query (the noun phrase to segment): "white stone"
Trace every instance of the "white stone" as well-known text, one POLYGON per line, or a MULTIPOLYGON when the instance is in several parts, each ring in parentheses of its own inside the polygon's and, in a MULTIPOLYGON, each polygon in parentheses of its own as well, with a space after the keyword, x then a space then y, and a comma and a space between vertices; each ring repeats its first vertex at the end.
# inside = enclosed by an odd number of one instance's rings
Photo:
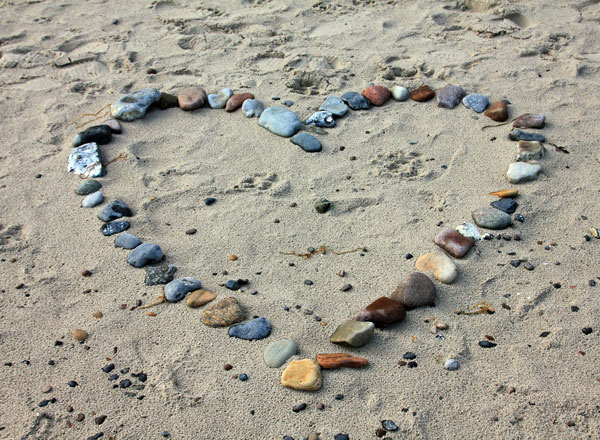
POLYGON ((68 172, 81 175, 88 177, 100 177, 103 175, 104 171, 99 155, 98 146, 96 143, 92 142, 73 149, 69 155, 68 164, 68 172))
POLYGON ((394 100, 399 101, 403 101, 407 100, 409 96, 409 92, 407 88, 398 85, 394 85, 390 90, 392 96, 394 100))
POLYGON ((415 265, 416 269, 423 272, 432 272, 434 277, 444 284, 450 284, 455 280, 458 274, 457 267, 450 257, 445 253, 439 250, 435 250, 422 255, 416 260, 415 265))
POLYGON ((536 179, 538 175, 541 171, 541 166, 537 164, 532 164, 524 162, 516 162, 510 164, 507 173, 507 178, 509 182, 514 184, 528 181, 536 179))
POLYGON ((478 230, 476 226, 471 223, 467 222, 465 222, 462 224, 457 226, 456 229, 459 233, 465 237, 469 237, 472 238, 477 241, 482 240, 482 237, 478 230))
POLYGON ((458 369, 460 365, 459 366, 459 362, 455 359, 450 358, 445 361, 444 368, 449 371, 453 371, 458 369))
POLYGON ((85 208, 91 208, 101 203, 104 199, 102 191, 98 191, 91 194, 90 194, 83 199, 81 205, 85 208))

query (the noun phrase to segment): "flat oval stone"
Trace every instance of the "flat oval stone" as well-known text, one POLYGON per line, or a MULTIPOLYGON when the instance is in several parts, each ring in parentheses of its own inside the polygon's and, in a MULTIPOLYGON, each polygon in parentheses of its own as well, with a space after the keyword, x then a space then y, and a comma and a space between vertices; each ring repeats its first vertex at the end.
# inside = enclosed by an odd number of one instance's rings
POLYGON ((229 99, 226 104, 225 108, 226 112, 232 112, 236 110, 241 107, 246 100, 250 99, 254 99, 256 97, 251 93, 244 93, 240 94, 233 94, 229 99))
POLYGON ((546 116, 543 114, 534 114, 526 113, 516 118, 513 122, 513 128, 532 128, 539 129, 544 128, 545 124, 546 116))
POLYGON ((479 94, 470 94, 461 99, 464 106, 478 113, 481 113, 485 111, 489 105, 489 101, 487 97, 483 95, 479 94))
POLYGON ((182 110, 191 111, 200 108, 204 106, 207 100, 207 96, 205 90, 200 87, 189 87, 182 90, 178 95, 178 105, 182 110))
POLYGON ((383 328, 396 323, 401 322, 405 319, 406 313, 404 306, 399 302, 387 297, 382 296, 371 303, 358 313, 354 319, 358 321, 369 321, 374 323, 377 328, 383 328))
POLYGON ((317 354, 316 358, 319 365, 324 369, 336 369, 345 367, 352 368, 362 368, 367 366, 369 362, 366 358, 352 356, 344 353, 333 353, 329 354, 317 354))
POLYGON ((504 212, 508 214, 513 214, 519 206, 515 200, 511 198, 500 198, 502 199, 492 202, 491 201, 491 206, 504 212))
POLYGON ((497 122, 503 122, 507 120, 509 115, 508 111, 508 107, 505 101, 497 101, 490 106, 484 113, 484 115, 497 122))
POLYGON ((454 108, 459 104, 466 94, 462 87, 449 84, 438 90, 437 97, 438 107, 450 109, 454 108))
POLYGON ((331 343, 346 345, 357 347, 365 346, 370 340, 374 334, 375 326, 373 322, 365 322, 353 320, 346 320, 337 328, 330 338, 331 343))
POLYGON ((434 277, 444 284, 450 284, 455 280, 458 274, 456 265, 446 254, 440 251, 433 251, 422 255, 415 261, 415 268, 420 271, 432 273, 434 277))
POLYGON ((518 143, 516 159, 517 162, 522 161, 527 162, 529 161, 542 159, 545 154, 545 148, 541 142, 533 141, 519 141, 518 143))
POLYGON ((103 193, 102 191, 98 191, 96 192, 91 194, 85 197, 82 201, 81 206, 84 208, 91 208, 96 206, 103 202, 104 198, 103 193))
POLYGON ((91 194, 98 191, 102 188, 102 184, 94 179, 87 179, 79 185, 75 191, 76 194, 82 196, 91 194))
POLYGON ((290 362, 290 363, 283 372, 281 378, 281 384, 285 387, 297 390, 306 391, 314 391, 320 389, 322 385, 321 367, 313 359, 304 359, 290 362))
POLYGON ((88 128, 81 132, 76 135, 73 142, 73 147, 78 147, 85 144, 89 143, 94 142, 99 145, 107 144, 111 141, 112 137, 112 132, 111 128, 107 125, 97 125, 88 128))
POLYGON ((131 210, 123 201, 119 200, 114 200, 105 206, 98 215, 98 217, 101 221, 108 222, 125 216, 128 217, 132 216, 133 214, 131 210))
POLYGON ((161 95, 157 105, 158 105, 159 109, 164 110, 166 110, 170 108, 174 108, 179 107, 179 102, 178 97, 168 93, 162 92, 161 91, 161 95))
POLYGON ((476 210, 472 213, 472 217, 477 226, 488 229, 497 230, 505 229, 512 224, 511 216, 493 207, 490 207, 476 210))
POLYGON ((436 296, 436 289, 434 283, 425 275, 419 272, 413 272, 400 284, 392 294, 391 298, 401 303, 406 309, 410 309, 427 305, 434 305, 436 296))
POLYGON ((105 125, 109 127, 113 134, 121 134, 122 132, 122 127, 120 123, 115 119, 109 119, 104 121, 101 125, 105 125))
POLYGON ((75 148, 71 152, 68 159, 68 172, 73 174, 82 175, 86 177, 100 177, 104 175, 104 169, 100 159, 98 147, 96 143, 92 142, 75 148))
POLYGON ((183 299, 185 295, 189 292, 200 289, 201 285, 200 281, 192 277, 184 277, 172 281, 165 285, 164 290, 164 294, 167 301, 172 302, 177 302, 183 299))
POLYGON ((135 248, 142 244, 142 240, 135 236, 131 234, 127 233, 123 233, 115 238, 114 244, 116 248, 121 248, 130 250, 135 248))
POLYGON ((248 99, 243 102, 242 106, 242 110, 243 114, 247 117, 260 117, 264 109, 264 105, 259 101, 255 99, 248 99))
POLYGON ((142 118, 144 117, 148 108, 154 103, 158 102, 161 95, 160 91, 154 88, 146 88, 121 96, 116 102, 111 105, 111 116, 116 119, 127 121, 131 121, 142 118))
POLYGON ((513 141, 530 141, 545 142, 546 140, 545 136, 537 133, 524 132, 524 131, 517 129, 509 132, 508 138, 513 141))
POLYGON ((465 237, 457 231, 452 229, 446 229, 439 232, 434 239, 434 243, 456 258, 463 258, 475 244, 475 240, 473 238, 465 237))
POLYGON ((352 92, 347 92, 342 95, 341 98, 352 110, 365 110, 369 109, 370 105, 369 101, 363 96, 357 92, 351 91, 352 92))
POLYGON ((300 120, 297 115, 286 107, 278 106, 272 106, 263 111, 259 119, 259 125, 277 135, 284 137, 291 137, 299 131, 302 125, 300 120))
POLYGON ((390 91, 386 88, 382 86, 373 86, 368 87, 361 92, 362 96, 369 100, 370 103, 377 106, 380 106, 384 104, 390 99, 391 95, 390 91))
POLYGON ((146 273, 145 280, 145 284, 149 286, 162 284, 166 284, 172 281, 177 270, 175 266, 171 264, 163 264, 155 266, 145 267, 146 273))
POLYGON ((507 173, 507 178, 510 182, 514 184, 533 180, 537 179, 538 174, 541 172, 541 166, 537 164, 532 164, 525 162, 516 162, 510 164, 507 173))
POLYGON ((320 111, 324 111, 329 112, 335 116, 340 117, 345 115, 348 111, 348 107, 341 98, 333 95, 329 95, 323 103, 319 108, 320 111))
POLYGON ((322 148, 320 141, 313 136, 307 133, 302 132, 295 135, 291 138, 291 142, 301 147, 304 151, 309 152, 321 152, 322 148))
POLYGON ((390 90, 392 96, 394 100, 399 101, 406 101, 409 97, 409 92, 407 88, 402 86, 396 85, 394 85, 390 90))
POLYGON ((162 260, 163 254, 161 249, 158 245, 151 243, 143 243, 135 248, 129 255, 127 260, 129 264, 137 268, 140 268, 148 264, 151 264, 159 262, 162 260))
POLYGON ((410 98, 415 101, 420 102, 425 102, 431 100, 435 95, 435 91, 428 86, 424 85, 410 92, 410 98))
POLYGON ((207 290, 200 289, 191 292, 188 296, 186 300, 186 305, 191 308, 196 308, 204 306, 206 304, 215 300, 217 296, 214 293, 207 290))
POLYGON ((285 339, 271 343, 264 349, 263 358, 266 364, 271 368, 278 368, 284 364, 290 357, 296 354, 297 350, 296 343, 290 339, 285 339))
POLYGON ((229 326, 243 320, 244 318, 244 313, 238 301, 235 297, 227 297, 219 302, 206 307, 201 318, 201 322, 208 327, 220 327, 229 326))
POLYGON ((103 224, 101 227, 101 232, 106 236, 110 236, 124 231, 130 228, 130 222, 126 220, 121 221, 115 221, 108 223, 103 224))
POLYGON ((263 339, 270 335, 271 331, 271 324, 266 318, 262 317, 251 320, 246 323, 231 326, 228 332, 229 336, 247 340, 258 340, 263 339))
POLYGON ((305 122, 306 125, 313 125, 319 127, 332 128, 336 126, 336 122, 334 118, 332 113, 327 111, 318 111, 309 117, 305 122))
POLYGON ((229 88, 224 88, 217 94, 208 94, 208 103, 212 109, 221 109, 225 108, 226 104, 229 99, 233 94, 232 90, 229 88))

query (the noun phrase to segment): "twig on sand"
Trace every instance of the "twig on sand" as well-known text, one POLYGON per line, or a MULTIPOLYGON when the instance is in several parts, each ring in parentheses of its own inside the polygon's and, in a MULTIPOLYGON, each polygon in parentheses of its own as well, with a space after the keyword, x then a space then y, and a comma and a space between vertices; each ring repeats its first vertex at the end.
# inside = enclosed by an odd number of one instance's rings
POLYGON ((362 247, 357 248, 351 250, 338 252, 331 249, 326 245, 307 253, 298 253, 293 251, 291 252, 280 252, 281 255, 292 255, 301 257, 303 259, 308 259, 317 254, 326 254, 327 251, 331 251, 334 255, 341 255, 361 251, 366 251, 366 248, 362 247))
POLYGON ((488 304, 484 302, 480 302, 470 307, 463 311, 459 310, 455 312, 457 315, 466 315, 487 314, 491 314, 495 313, 495 309, 488 304))
POLYGON ((152 303, 144 306, 138 307, 141 309, 146 309, 163 303, 166 302, 166 298, 165 295, 160 295, 155 302, 152 303))

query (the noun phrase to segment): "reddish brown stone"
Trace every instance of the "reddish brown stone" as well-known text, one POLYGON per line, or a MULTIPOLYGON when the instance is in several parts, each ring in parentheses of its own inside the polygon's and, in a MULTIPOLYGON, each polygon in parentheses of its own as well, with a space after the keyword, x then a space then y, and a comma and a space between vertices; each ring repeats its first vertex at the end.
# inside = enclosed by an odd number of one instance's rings
POLYGON ((508 118, 508 108, 507 104, 503 101, 498 101, 491 105, 484 113, 484 115, 497 122, 505 122, 508 118))
POLYGON ((368 99, 370 103, 376 106, 380 106, 384 104, 389 100, 391 96, 391 92, 386 88, 382 86, 370 86, 361 92, 362 96, 368 99))
POLYGON ((383 296, 368 305, 361 311, 357 315, 354 319, 360 321, 369 321, 374 323, 376 327, 381 328, 404 320, 406 313, 404 306, 399 302, 387 297, 383 296))
POLYGON ((179 92, 178 99, 179 107, 184 110, 194 110, 199 108, 203 106, 207 100, 207 96, 205 91, 200 87, 189 87, 179 92))
POLYGON ((256 97, 250 93, 243 93, 241 94, 235 94, 231 96, 228 100, 226 104, 225 110, 228 112, 232 112, 236 110, 241 107, 244 101, 248 99, 253 99, 256 97))
POLYGON ((436 95, 433 89, 426 85, 424 85, 410 92, 410 98, 415 101, 420 102, 425 102, 430 100, 436 95))
POLYGON ((407 309, 411 309, 427 305, 432 305, 435 303, 436 293, 436 288, 433 282, 425 275, 419 272, 413 272, 402 282, 392 294, 391 298, 399 302, 407 309))
POLYGON ((355 368, 362 368, 368 366, 368 360, 365 358, 356 357, 343 353, 335 353, 331 354, 317 354, 317 361, 320 366, 324 369, 335 369, 344 367, 355 368))
POLYGON ((446 229, 437 234, 434 240, 434 243, 456 258, 461 258, 465 256, 474 245, 475 241, 473 238, 464 236, 457 231, 452 229, 446 229))

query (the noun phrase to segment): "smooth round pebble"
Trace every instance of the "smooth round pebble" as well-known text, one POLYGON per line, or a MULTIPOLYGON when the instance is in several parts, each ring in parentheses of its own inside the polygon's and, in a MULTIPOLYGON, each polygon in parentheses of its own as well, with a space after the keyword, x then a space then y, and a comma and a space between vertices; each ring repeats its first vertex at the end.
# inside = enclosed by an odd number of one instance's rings
POLYGON ((284 364, 287 360, 297 352, 297 347, 295 342, 290 339, 284 339, 282 340, 273 342, 268 345, 267 346, 264 351, 263 358, 266 364, 271 368, 278 368, 284 364))
POLYGON ((451 359, 446 360, 444 366, 445 369, 449 371, 453 371, 458 369, 459 367, 459 362, 455 359, 449 358, 451 359))
POLYGON ((102 191, 98 191, 91 194, 90 194, 83 199, 81 205, 84 208, 91 208, 96 206, 103 202, 104 198, 103 193, 102 191))
POLYGON ((399 101, 406 101, 409 97, 409 92, 407 88, 402 86, 396 85, 394 85, 390 90, 392 96, 394 100, 399 101))
POLYGON ((319 140, 313 136, 307 133, 302 132, 295 135, 291 138, 291 142, 301 147, 302 150, 309 153, 314 152, 319 152, 322 150, 322 146, 319 140))
POLYGON ((264 109, 264 105, 259 101, 255 99, 248 99, 243 102, 242 107, 242 112, 245 116, 250 118, 253 117, 260 117, 264 109))
POLYGON ((137 237, 131 234, 127 233, 123 233, 116 237, 114 243, 117 248, 129 249, 133 249, 142 244, 142 241, 137 237))

